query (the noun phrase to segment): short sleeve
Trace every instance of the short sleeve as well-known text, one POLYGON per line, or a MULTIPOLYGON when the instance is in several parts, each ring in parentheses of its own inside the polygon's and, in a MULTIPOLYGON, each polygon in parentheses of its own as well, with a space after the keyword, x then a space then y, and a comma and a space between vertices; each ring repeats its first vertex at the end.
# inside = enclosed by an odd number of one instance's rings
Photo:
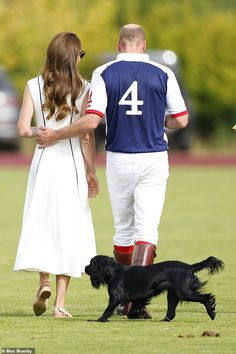
POLYGON ((168 72, 167 91, 167 108, 168 110, 170 115, 174 118, 176 118, 182 115, 184 115, 188 113, 185 103, 183 98, 177 81, 175 76, 173 72, 168 72))
POLYGON ((89 92, 88 105, 87 104, 86 114, 93 113, 91 114, 96 114, 103 118, 104 117, 107 105, 107 95, 106 90, 105 83, 102 77, 99 72, 95 71, 94 72, 92 76, 91 84, 89 92))

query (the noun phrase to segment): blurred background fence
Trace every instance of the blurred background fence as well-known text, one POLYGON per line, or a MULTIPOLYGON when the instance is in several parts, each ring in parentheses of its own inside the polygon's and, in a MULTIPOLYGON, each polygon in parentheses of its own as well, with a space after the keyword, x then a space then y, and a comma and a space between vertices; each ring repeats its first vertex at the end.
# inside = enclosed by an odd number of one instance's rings
MULTIPOLYGON (((0 40, 0 141, 6 139, 6 129, 10 130, 11 126, 15 126, 15 118, 6 122, 7 111, 2 106, 8 104, 8 111, 11 116, 17 117, 18 102, 21 103, 22 95, 27 80, 39 74, 44 62, 46 50, 49 42, 54 35, 63 31, 76 32, 81 39, 83 48, 87 53, 85 59, 81 62, 80 69, 85 78, 90 79, 93 69, 105 59, 106 53, 112 53, 116 52, 118 30, 124 23, 140 23, 146 30, 148 50, 153 53, 168 51, 176 55, 176 65, 172 68, 177 71, 177 75, 190 109, 191 115, 191 128, 185 144, 176 145, 173 138, 173 147, 184 150, 204 146, 222 147, 232 151, 235 146, 235 132, 230 129, 236 122, 236 102, 235 98, 236 78, 236 0, 223 1, 219 0, 107 0, 33 0, 29 2, 21 0, 0 0, 0 21, 1 25, 0 40)), ((31 152, 31 144, 25 141, 21 147, 22 152, 31 152)), ((18 141, 14 140, 14 146, 17 147, 18 141)), ((179 137, 182 143, 185 137, 179 137)))

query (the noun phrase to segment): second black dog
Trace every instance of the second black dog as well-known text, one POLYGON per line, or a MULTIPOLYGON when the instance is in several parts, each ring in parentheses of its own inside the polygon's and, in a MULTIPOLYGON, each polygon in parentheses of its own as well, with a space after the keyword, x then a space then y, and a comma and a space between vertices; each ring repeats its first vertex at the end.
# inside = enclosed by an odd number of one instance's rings
POLYGON ((220 260, 214 257, 210 257, 201 262, 190 265, 179 261, 167 261, 148 266, 127 266, 116 263, 111 257, 99 255, 91 259, 90 264, 86 266, 85 271, 90 277, 91 283, 94 288, 98 288, 102 285, 107 285, 109 296, 109 303, 103 314, 97 321, 102 322, 106 322, 113 313, 117 306, 122 303, 132 302, 132 306, 128 316, 130 318, 139 318, 139 310, 149 303, 152 297, 156 296, 167 290, 167 300, 168 306, 166 316, 162 321, 170 321, 174 319, 177 305, 181 301, 199 302, 204 305, 209 316, 213 321, 216 315, 215 310, 215 296, 210 293, 205 293, 201 291, 206 282, 201 282, 195 273, 203 269, 208 269, 211 275, 223 269, 224 263, 220 260))

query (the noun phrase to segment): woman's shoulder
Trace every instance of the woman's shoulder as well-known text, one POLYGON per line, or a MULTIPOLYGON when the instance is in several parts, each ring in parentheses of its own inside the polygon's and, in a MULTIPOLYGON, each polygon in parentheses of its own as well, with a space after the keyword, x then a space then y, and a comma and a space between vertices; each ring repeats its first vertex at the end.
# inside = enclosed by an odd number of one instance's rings
POLYGON ((33 78, 32 78, 27 81, 27 85, 28 85, 30 89, 38 88, 38 86, 42 87, 43 85, 43 80, 41 75, 38 76, 33 78))

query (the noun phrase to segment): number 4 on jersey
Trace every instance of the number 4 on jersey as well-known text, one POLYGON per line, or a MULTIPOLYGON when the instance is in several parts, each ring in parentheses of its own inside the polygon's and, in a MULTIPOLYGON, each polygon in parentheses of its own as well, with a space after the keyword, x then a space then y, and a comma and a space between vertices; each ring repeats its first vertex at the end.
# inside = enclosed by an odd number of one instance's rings
POLYGON ((118 103, 120 105, 127 105, 131 106, 131 110, 127 110, 126 113, 128 115, 142 115, 142 111, 140 110, 138 110, 138 106, 141 105, 145 104, 144 103, 142 100, 138 100, 138 82, 136 81, 134 81, 129 87, 122 97, 118 103), (127 99, 127 98, 130 93, 131 95, 131 99, 127 99))

